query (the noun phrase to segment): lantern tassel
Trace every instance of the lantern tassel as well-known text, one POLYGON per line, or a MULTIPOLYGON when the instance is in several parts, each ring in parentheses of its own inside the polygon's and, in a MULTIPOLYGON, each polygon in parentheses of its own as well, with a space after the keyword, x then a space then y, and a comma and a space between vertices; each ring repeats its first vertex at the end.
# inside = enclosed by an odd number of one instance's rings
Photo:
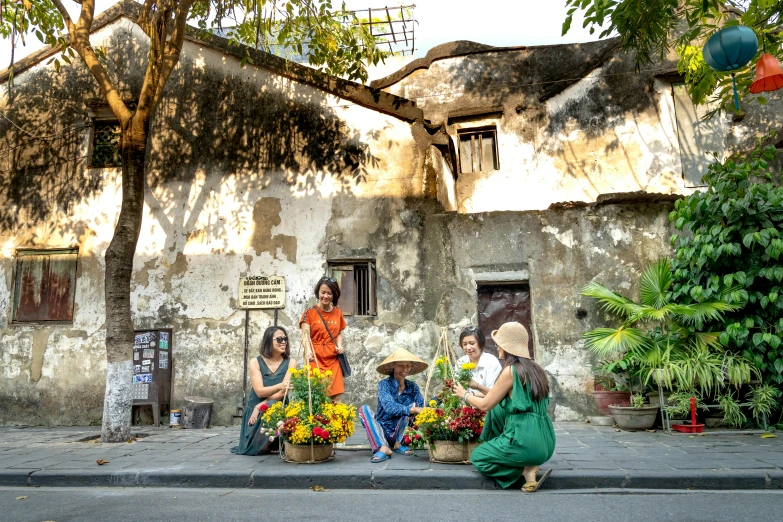
POLYGON ((733 72, 732 75, 732 80, 733 84, 734 98, 735 109, 738 113, 740 110, 739 99, 737 90, 735 74, 733 72))

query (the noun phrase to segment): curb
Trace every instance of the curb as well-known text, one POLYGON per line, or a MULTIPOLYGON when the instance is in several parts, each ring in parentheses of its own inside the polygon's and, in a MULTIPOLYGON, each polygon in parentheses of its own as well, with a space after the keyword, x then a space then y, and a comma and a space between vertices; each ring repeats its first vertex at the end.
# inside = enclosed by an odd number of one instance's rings
MULTIPOLYGON (((488 490, 499 489, 493 481, 471 470, 386 470, 314 469, 310 466, 295 466, 281 474, 279 469, 213 472, 153 470, 135 471, 119 471, 36 470, 0 470, 0 486, 81 487, 136 487, 262 489, 311 489, 314 485, 330 489, 425 490, 488 490)), ((691 472, 617 471, 594 470, 590 471, 555 470, 541 490, 603 489, 762 490, 783 489, 783 470, 757 471, 725 471, 699 470, 691 472)))

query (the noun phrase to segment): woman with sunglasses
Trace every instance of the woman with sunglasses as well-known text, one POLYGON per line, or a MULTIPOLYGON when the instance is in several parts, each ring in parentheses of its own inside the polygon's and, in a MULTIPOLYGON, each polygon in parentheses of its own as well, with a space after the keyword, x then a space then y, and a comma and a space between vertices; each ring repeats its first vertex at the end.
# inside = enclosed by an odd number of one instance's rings
POLYGON ((302 338, 305 345, 305 359, 313 368, 317 367, 324 371, 328 370, 332 372, 333 380, 327 392, 334 403, 339 403, 344 392, 344 378, 338 355, 344 353, 342 331, 346 328, 347 324, 341 311, 337 306, 341 293, 335 278, 323 277, 315 284, 314 293, 317 300, 316 305, 304 312, 300 320, 300 327, 302 331, 302 338))
POLYGON ((459 343, 466 355, 459 358, 456 364, 456 373, 458 374, 463 364, 474 363, 473 377, 470 382, 468 392, 481 397, 485 396, 496 381, 502 370, 499 360, 493 355, 485 352, 486 339, 481 329, 475 326, 471 326, 462 330, 459 339, 459 343))
POLYGON ((282 326, 270 326, 264 332, 260 349, 260 355, 251 361, 248 366, 252 386, 244 412, 241 427, 239 445, 232 448, 230 452, 241 455, 257 455, 270 452, 276 453, 277 442, 270 441, 268 436, 261 433, 259 429, 261 424, 258 420, 264 403, 269 406, 283 399, 290 382, 290 374, 287 369, 296 367, 296 361, 290 357, 290 350, 287 332, 282 326))

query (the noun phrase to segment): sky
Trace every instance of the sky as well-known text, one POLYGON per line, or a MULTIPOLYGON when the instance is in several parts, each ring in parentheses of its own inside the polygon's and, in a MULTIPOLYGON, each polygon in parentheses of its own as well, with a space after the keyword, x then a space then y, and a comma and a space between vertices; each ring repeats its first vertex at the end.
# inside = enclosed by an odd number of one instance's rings
MULTIPOLYGON (((495 46, 539 45, 590 41, 598 39, 581 28, 581 21, 575 19, 571 30, 565 37, 561 37, 561 26, 566 14, 565 0, 409 0, 404 4, 415 3, 414 16, 418 22, 416 29, 416 56, 424 56, 429 49, 439 44, 457 40, 469 40, 495 46)), ((26 46, 18 45, 14 53, 16 61, 42 47, 35 36, 29 35, 26 46)), ((10 62, 11 50, 9 40, 4 40, 0 45, 0 68, 6 68, 10 62)), ((383 8, 370 0, 346 0, 347 9, 383 8)), ((96 0, 96 14, 110 7, 117 0, 96 0)), ((80 6, 72 0, 65 0, 65 4, 75 17, 80 6)), ((391 7, 404 3, 385 3, 391 7)))

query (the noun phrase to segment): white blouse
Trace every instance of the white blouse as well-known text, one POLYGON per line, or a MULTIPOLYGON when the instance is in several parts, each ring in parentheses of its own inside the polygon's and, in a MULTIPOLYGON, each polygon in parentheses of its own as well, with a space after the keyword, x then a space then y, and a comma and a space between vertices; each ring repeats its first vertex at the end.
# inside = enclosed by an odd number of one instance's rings
MULTIPOLYGON (((502 371, 502 367, 498 359, 493 355, 483 351, 476 367, 473 371, 473 379, 479 384, 486 387, 491 388, 494 384, 502 371)), ((462 364, 469 363, 470 359, 468 355, 464 355, 458 359, 456 366, 457 373, 461 370, 462 364)))

